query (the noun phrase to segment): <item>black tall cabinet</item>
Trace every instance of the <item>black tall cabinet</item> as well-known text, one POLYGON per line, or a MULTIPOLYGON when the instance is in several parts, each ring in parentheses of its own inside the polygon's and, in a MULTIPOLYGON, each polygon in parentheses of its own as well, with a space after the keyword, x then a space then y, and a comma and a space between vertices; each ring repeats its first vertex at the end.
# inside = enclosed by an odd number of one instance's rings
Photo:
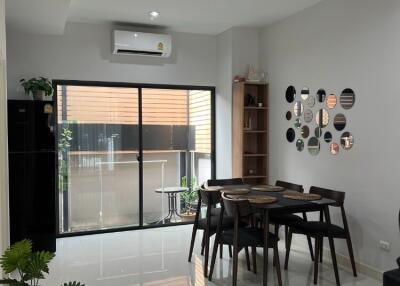
POLYGON ((24 239, 28 239, 32 241, 35 250, 46 250, 56 252, 56 165, 55 134, 55 115, 53 102, 16 100, 8 100, 8 107, 9 180, 10 236, 11 244, 24 239))

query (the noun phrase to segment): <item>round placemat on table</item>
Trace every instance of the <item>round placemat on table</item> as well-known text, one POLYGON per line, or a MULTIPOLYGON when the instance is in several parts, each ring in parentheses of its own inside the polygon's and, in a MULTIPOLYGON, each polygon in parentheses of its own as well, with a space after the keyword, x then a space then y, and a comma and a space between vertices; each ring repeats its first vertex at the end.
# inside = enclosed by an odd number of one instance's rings
POLYGON ((297 195, 291 194, 293 195, 287 194, 282 197, 289 199, 295 200, 310 201, 320 200, 322 197, 320 195, 316 194, 310 194, 308 193, 302 194, 301 193, 297 195))
POLYGON ((239 188, 236 189, 234 188, 230 189, 223 189, 223 191, 225 194, 232 195, 244 195, 249 193, 250 191, 249 189, 239 188))
POLYGON ((297 191, 291 190, 286 190, 281 193, 284 195, 301 195, 302 193, 297 191))
POLYGON ((250 203, 255 204, 271 204, 276 202, 277 200, 277 198, 276 197, 268 196, 241 196, 240 199, 247 199, 250 203))
POLYGON ((254 190, 262 192, 281 192, 285 190, 285 188, 280 186, 264 185, 258 185, 256 186, 252 186, 251 189, 254 190))
POLYGON ((220 186, 209 186, 205 188, 205 191, 213 192, 220 191, 224 188, 220 186))

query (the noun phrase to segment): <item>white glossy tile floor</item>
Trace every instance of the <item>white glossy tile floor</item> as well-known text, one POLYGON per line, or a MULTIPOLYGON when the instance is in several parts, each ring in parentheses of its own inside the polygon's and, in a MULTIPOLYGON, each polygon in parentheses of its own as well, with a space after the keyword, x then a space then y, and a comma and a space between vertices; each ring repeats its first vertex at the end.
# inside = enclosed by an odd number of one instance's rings
MULTIPOLYGON (((102 286, 152 286, 159 285, 182 286, 223 285, 231 285, 231 261, 228 256, 228 250, 224 249, 224 259, 217 259, 213 283, 203 278, 202 258, 200 251, 200 245, 201 235, 198 234, 192 263, 187 263, 187 258, 191 232, 191 225, 186 226, 170 227, 86 236, 58 239, 56 257, 51 264, 49 277, 41 284, 45 286, 57 286, 64 282, 74 280, 81 281, 87 286, 97 285, 102 286)), ((290 258, 289 271, 283 271, 283 285, 287 286, 312 285, 312 272, 313 266, 308 254, 294 247, 290 258)), ((262 285, 262 257, 260 248, 258 258, 258 274, 256 275, 246 270, 244 255, 241 253, 239 268, 238 285, 262 285)), ((343 286, 379 286, 379 282, 361 275, 355 279, 347 269, 340 269, 341 282, 343 286)), ((321 286, 335 286, 333 270, 330 264, 326 262, 322 266, 319 277, 321 286)), ((276 275, 272 268, 272 263, 269 263, 269 285, 277 285, 276 275)), ((284 254, 282 250, 280 256, 282 265, 284 254)))

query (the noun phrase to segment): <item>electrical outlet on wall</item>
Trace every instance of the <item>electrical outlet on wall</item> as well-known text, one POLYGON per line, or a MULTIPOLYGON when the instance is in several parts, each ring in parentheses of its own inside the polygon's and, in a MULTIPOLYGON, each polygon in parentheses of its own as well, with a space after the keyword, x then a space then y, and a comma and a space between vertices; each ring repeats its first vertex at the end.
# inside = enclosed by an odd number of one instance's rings
POLYGON ((385 241, 382 241, 382 239, 379 243, 379 245, 381 249, 386 251, 390 251, 390 243, 385 241))

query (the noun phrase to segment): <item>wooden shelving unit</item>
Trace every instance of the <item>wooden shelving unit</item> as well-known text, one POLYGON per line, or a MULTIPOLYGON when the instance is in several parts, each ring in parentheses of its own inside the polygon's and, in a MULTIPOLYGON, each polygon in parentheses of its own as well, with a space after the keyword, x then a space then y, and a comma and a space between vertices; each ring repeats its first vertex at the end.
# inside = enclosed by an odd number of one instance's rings
POLYGON ((247 184, 264 184, 268 183, 268 113, 268 85, 265 83, 252 83, 240 82, 234 83, 233 88, 232 121, 232 159, 233 167, 232 171, 233 177, 242 177, 247 184))

